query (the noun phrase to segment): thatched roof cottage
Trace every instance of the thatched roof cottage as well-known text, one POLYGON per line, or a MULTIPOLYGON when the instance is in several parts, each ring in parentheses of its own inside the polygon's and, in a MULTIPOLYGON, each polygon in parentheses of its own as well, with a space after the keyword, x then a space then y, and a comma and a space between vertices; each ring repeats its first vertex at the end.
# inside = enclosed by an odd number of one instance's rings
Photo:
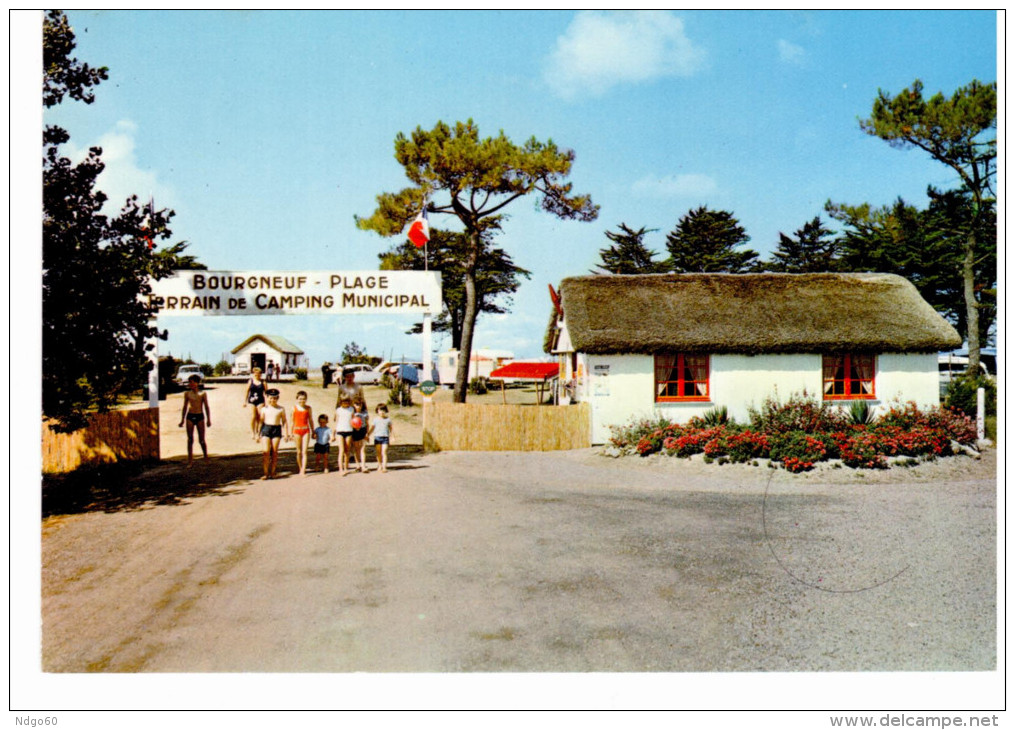
POLYGON ((881 409, 891 400, 914 401, 923 406, 937 405, 939 396, 936 352, 961 345, 961 337, 904 278, 887 274, 678 274, 565 278, 547 335, 546 350, 559 356, 568 398, 592 403, 593 444, 609 438, 609 426, 628 422, 633 417, 662 415, 679 422, 724 405, 731 416, 743 420, 769 396, 784 398, 803 391, 837 404, 862 399, 881 409))

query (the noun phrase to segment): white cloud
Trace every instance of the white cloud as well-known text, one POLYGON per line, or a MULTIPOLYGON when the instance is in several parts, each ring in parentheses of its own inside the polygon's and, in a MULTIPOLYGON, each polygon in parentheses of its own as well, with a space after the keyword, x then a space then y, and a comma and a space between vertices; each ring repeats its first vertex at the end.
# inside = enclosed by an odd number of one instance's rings
POLYGON ((718 189, 717 183, 712 177, 702 174, 682 174, 657 177, 652 175, 641 178, 632 185, 632 191, 636 196, 659 199, 682 198, 715 194, 718 189))
POLYGON ((806 55, 805 49, 800 46, 789 42, 781 38, 777 44, 780 59, 785 62, 795 64, 802 64, 806 55))
POLYGON ((665 11, 620 12, 608 14, 587 11, 578 13, 565 33, 557 39, 556 47, 547 62, 543 78, 557 94, 566 99, 572 99, 583 95, 600 96, 618 84, 645 82, 668 76, 689 76, 704 65, 705 52, 686 37, 682 20, 665 11))
POLYGON ((73 161, 78 162, 86 157, 89 146, 97 146, 102 148, 101 159, 106 167, 98 178, 96 187, 107 195, 108 199, 102 210, 104 214, 112 216, 117 214, 129 196, 135 194, 144 202, 153 194, 158 208, 172 207, 174 195, 170 187, 160 183, 154 171, 141 169, 138 165, 135 152, 135 139, 138 128, 132 120, 119 120, 111 131, 104 134, 95 142, 83 147, 76 147, 73 137, 66 147, 65 155, 73 161))

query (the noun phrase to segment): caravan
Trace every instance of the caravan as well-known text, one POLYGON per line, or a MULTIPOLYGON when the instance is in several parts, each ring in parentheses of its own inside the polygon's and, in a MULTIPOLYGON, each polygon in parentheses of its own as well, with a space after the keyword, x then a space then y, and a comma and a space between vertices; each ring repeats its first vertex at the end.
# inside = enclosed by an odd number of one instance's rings
MULTIPOLYGON (((515 357, 511 351, 482 348, 471 353, 468 380, 478 377, 489 378, 491 372, 496 369, 513 361, 515 357)), ((441 385, 450 388, 454 386, 459 362, 459 350, 452 349, 438 355, 437 368, 441 385)))

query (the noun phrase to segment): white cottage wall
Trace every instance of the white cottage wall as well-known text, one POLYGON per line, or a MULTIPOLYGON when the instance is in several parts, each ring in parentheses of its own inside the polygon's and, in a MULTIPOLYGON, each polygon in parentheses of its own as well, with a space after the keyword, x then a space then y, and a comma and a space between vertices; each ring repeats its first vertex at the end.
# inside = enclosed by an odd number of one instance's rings
POLYGON ((893 353, 880 355, 877 359, 877 371, 875 383, 877 412, 887 411, 894 403, 914 401, 921 409, 937 407, 940 403, 940 392, 937 353, 893 353))
MULTIPOLYGON (((672 422, 683 423, 716 407, 726 406, 729 416, 743 423, 747 421, 750 408, 759 408, 768 397, 775 397, 781 401, 805 392, 812 397, 820 397, 822 390, 822 359, 820 354, 715 355, 710 357, 710 380, 711 398, 708 402, 656 403, 654 399, 654 358, 649 355, 582 355, 578 357, 582 376, 578 393, 579 400, 586 400, 591 404, 592 444, 606 443, 611 435, 610 426, 629 424, 633 419, 663 417, 672 422)), ((895 401, 914 401, 922 408, 938 406, 938 380, 936 354, 878 354, 875 381, 877 399, 870 402, 876 412, 884 412, 895 401)))

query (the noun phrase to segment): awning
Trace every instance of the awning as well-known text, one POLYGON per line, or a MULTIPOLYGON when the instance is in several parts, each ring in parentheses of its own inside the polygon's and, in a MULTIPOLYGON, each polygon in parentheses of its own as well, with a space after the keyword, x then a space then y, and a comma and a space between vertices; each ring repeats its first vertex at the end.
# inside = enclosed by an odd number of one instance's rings
POLYGON ((559 374, 559 365, 555 363, 533 362, 513 362, 494 370, 489 375, 489 379, 510 379, 544 381, 559 374))

